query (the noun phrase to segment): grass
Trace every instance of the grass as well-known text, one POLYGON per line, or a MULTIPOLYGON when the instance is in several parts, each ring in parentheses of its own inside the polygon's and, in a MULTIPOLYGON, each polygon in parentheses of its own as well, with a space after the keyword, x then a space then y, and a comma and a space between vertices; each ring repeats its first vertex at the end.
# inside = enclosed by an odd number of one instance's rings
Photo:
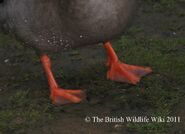
MULTIPOLYGON (((143 65, 152 66, 154 73, 150 76, 145 78, 145 79, 141 84, 136 87, 130 88, 135 92, 144 89, 144 93, 138 92, 139 97, 131 98, 128 96, 125 103, 127 103, 130 105, 135 105, 132 107, 137 107, 141 109, 144 107, 148 109, 152 108, 152 112, 148 116, 162 116, 166 117, 170 115, 174 109, 174 108, 181 100, 185 95, 184 89, 185 77, 185 63, 184 61, 185 57, 185 53, 184 47, 185 39, 138 39, 132 40, 134 39, 128 37, 126 38, 124 37, 114 44, 125 44, 118 46, 115 48, 121 57, 127 62, 139 65, 143 65)), ((128 129, 135 130, 141 133, 145 133, 149 134, 150 133, 154 134, 159 133, 168 133, 168 129, 173 126, 172 124, 162 123, 152 123, 142 124, 134 123, 132 124, 128 124, 128 129)))
POLYGON ((166 9, 166 12, 169 12, 169 10, 172 10, 177 8, 177 4, 182 3, 180 4, 185 3, 185 1, 183 0, 144 0, 146 3, 154 5, 153 6, 153 7, 155 10, 156 11, 164 12, 166 9))

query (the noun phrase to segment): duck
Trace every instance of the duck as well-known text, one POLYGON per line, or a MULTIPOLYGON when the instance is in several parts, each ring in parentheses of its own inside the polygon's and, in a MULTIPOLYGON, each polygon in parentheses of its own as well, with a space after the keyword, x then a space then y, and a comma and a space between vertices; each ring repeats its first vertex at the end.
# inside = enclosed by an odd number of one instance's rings
POLYGON ((48 52, 61 52, 82 46, 93 45, 98 43, 102 43, 102 45, 106 51, 107 55, 107 62, 106 64, 108 69, 107 74, 107 79, 118 82, 128 83, 135 85, 139 82, 142 77, 152 72, 152 68, 126 64, 120 61, 112 46, 111 40, 123 34, 123 32, 128 25, 135 11, 136 4, 136 0, 0 0, 0 27, 2 27, 4 31, 14 35, 19 39, 24 42, 25 46, 35 50, 39 57, 48 81, 50 92, 50 97, 53 103, 62 105, 72 103, 79 103, 86 100, 86 92, 80 89, 78 90, 61 88, 56 81, 52 71, 51 62, 48 52))

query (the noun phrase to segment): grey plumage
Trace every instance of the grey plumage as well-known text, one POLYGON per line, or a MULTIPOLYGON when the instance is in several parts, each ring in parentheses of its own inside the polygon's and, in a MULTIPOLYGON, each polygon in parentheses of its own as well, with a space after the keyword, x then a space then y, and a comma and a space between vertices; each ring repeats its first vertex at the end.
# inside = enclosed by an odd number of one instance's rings
POLYGON ((0 19, 1 25, 6 30, 16 35, 20 39, 22 40, 29 46, 44 52, 45 51, 51 50, 55 51, 60 50, 65 50, 71 48, 85 45, 89 45, 97 43, 106 41, 111 39, 122 33, 127 24, 130 17, 132 13, 133 9, 134 0, 6 0, 4 5, 0 5, 0 19))

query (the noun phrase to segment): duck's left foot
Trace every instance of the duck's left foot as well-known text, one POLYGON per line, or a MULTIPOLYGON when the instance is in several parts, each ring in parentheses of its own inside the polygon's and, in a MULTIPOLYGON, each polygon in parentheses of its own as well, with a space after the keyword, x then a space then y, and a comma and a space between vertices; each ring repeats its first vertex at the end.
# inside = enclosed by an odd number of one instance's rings
POLYGON ((120 82, 124 82, 136 85, 140 80, 141 78, 142 77, 152 72, 152 69, 149 67, 143 67, 131 65, 126 64, 119 61, 117 56, 112 47, 110 42, 108 42, 104 45, 107 51, 108 55, 108 60, 107 65, 110 69, 107 73, 107 78, 114 81, 120 82))
POLYGON ((136 85, 134 84, 136 84, 140 81, 141 77, 146 75, 152 72, 152 69, 149 67, 143 67, 130 65, 122 63, 116 62, 115 63, 111 63, 110 65, 110 69, 107 73, 107 78, 114 81, 120 82, 124 82, 132 84, 136 85))

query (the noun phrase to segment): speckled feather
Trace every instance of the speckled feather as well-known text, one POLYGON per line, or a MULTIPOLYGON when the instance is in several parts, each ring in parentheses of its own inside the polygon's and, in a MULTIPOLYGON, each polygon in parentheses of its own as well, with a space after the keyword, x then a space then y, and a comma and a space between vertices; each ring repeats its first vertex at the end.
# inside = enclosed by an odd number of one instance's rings
POLYGON ((24 41, 26 45, 27 45, 41 51, 42 52, 50 50, 54 51, 61 50, 65 50, 76 47, 80 46, 89 45, 110 40, 122 33, 127 24, 130 17, 132 13, 133 9, 134 0, 7 0, 0 5, 0 18, 1 26, 7 31, 16 35, 20 39, 24 41))

